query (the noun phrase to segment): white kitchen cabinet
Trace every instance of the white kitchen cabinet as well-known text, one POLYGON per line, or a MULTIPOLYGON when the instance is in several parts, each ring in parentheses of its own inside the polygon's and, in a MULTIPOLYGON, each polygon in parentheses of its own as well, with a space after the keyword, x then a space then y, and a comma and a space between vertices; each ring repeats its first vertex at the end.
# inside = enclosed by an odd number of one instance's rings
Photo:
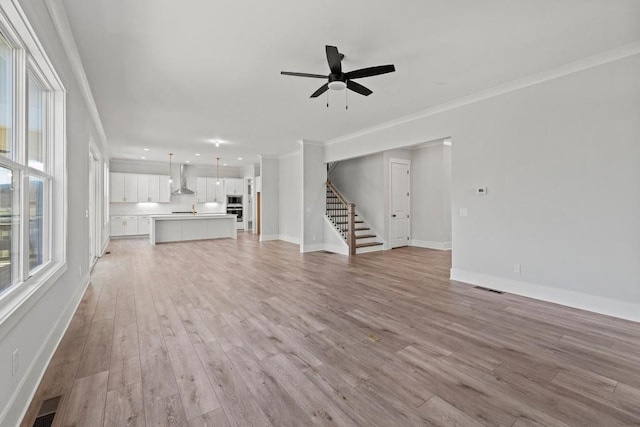
POLYGON ((149 179, 147 175, 137 175, 137 200, 140 202, 151 202, 149 193, 150 187, 149 179))
POLYGON ((198 177, 196 181, 196 188, 197 202, 201 203, 205 203, 207 200, 206 201, 207 195, 207 178, 203 177, 198 177))
POLYGON ((111 173, 110 196, 110 202, 116 203, 127 202, 153 202, 168 203, 170 200, 169 176, 142 174, 118 173, 111 173))
POLYGON ((226 201, 224 197, 224 179, 207 178, 207 203, 225 203, 226 201))
POLYGON ((124 174, 124 202, 137 202, 138 200, 137 195, 138 176, 135 174, 124 174))
POLYGON ((110 173, 110 179, 111 181, 109 186, 110 190, 110 202, 124 202, 124 174, 120 173, 110 173))
POLYGON ((239 178, 225 178, 225 195, 243 195, 243 179, 239 178))
POLYGON ((224 179, 219 179, 219 185, 216 178, 197 177, 196 183, 197 201, 200 203, 225 203, 226 199, 224 196, 224 179))
POLYGON ((170 190, 169 181, 170 177, 168 176, 161 175, 157 178, 159 178, 159 191, 158 202, 163 203, 170 203, 170 190))
POLYGON ((137 219, 137 234, 140 235, 148 235, 150 229, 149 216, 138 216, 137 219))
POLYGON ((111 236, 117 236, 138 235, 138 216, 110 216, 111 228, 111 236))
POLYGON ((138 177, 136 174, 120 173, 111 173, 110 194, 110 202, 114 203, 127 202, 138 202, 138 177))

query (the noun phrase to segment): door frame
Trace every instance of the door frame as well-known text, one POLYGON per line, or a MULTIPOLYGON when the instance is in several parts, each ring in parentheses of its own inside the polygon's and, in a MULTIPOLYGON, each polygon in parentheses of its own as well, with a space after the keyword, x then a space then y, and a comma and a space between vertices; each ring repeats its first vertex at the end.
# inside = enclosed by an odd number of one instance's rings
POLYGON ((409 173, 408 176, 408 181, 409 193, 407 205, 407 211, 409 215, 407 223, 407 246, 411 246, 411 231, 412 217, 410 213, 411 211, 411 160, 390 157, 387 162, 388 192, 388 197, 387 201, 388 205, 387 213, 387 235, 388 249, 393 249, 392 242, 391 212, 392 208, 392 193, 393 189, 392 182, 392 163, 395 163, 407 165, 409 173))

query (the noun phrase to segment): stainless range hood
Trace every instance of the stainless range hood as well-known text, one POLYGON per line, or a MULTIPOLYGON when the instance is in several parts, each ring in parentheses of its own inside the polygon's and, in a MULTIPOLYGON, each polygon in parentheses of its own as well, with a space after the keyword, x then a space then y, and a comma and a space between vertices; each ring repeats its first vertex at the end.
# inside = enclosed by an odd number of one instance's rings
POLYGON ((187 187, 187 169, 188 165, 184 164, 180 164, 180 187, 176 190, 171 193, 174 195, 191 195, 196 193, 187 187))

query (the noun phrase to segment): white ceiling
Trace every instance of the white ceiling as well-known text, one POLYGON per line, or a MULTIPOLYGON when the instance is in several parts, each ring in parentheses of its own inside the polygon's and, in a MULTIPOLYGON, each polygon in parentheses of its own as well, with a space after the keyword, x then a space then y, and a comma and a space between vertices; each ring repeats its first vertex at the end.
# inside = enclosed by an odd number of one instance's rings
POLYGON ((176 153, 173 160, 212 165, 218 155, 231 166, 258 162, 258 154, 279 155, 296 150, 300 139, 324 141, 428 108, 573 61, 640 40, 640 0, 406 0, 399 2, 362 0, 340 1, 261 0, 233 1, 195 0, 63 0, 80 55, 108 138, 112 158, 167 161, 169 151, 176 153), (324 45, 336 45, 344 55, 343 71, 376 65, 395 63, 396 73, 357 80, 375 92, 367 98, 350 91, 345 111, 345 92, 330 91, 330 108, 326 108, 326 96, 308 98, 324 81, 279 75, 281 70, 328 74, 324 45), (208 140, 216 138, 224 142, 218 149, 208 140))

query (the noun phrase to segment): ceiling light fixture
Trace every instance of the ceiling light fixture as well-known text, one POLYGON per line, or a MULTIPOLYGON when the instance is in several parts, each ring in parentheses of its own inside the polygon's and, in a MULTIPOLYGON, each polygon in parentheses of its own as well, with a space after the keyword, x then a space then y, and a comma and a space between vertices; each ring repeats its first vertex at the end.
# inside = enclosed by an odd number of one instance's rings
POLYGON ((146 157, 142 156, 143 157, 139 157, 142 159, 146 159, 146 157))
POLYGON ((144 151, 151 151, 147 148, 144 148, 144 151))
POLYGON ((187 160, 184 162, 189 163, 190 163, 190 160, 187 160))
POLYGON ((334 81, 332 81, 328 83, 328 85, 329 89, 334 90, 342 90, 346 89, 347 85, 346 82, 338 80, 334 81))
POLYGON ((238 160, 243 160, 243 158, 241 157, 239 157, 238 160))
POLYGON ((195 156, 200 156, 200 154, 199 153, 195 153, 195 156))

